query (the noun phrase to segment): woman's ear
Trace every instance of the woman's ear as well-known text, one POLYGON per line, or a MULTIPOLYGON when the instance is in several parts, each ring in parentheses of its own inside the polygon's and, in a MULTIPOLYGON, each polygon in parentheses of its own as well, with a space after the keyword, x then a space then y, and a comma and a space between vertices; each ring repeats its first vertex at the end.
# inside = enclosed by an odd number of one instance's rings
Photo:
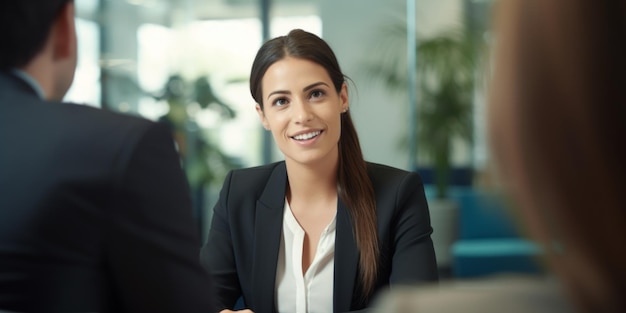
POLYGON ((341 110, 343 112, 347 112, 349 108, 349 101, 347 85, 346 83, 343 83, 340 91, 339 98, 340 98, 341 110))
POLYGON ((263 110, 259 104, 256 104, 255 108, 256 108, 257 113, 263 126, 266 130, 270 130, 269 123, 268 123, 264 113, 263 110))

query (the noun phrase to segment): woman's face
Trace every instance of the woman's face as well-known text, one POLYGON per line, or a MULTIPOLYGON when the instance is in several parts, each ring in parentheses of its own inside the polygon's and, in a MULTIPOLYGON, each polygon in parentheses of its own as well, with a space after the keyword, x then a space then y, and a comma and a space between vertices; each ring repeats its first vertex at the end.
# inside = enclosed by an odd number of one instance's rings
POLYGON ((308 60, 291 57, 287 57, 269 66, 262 80, 262 95, 263 109, 257 104, 256 108, 262 123, 266 129, 271 131, 275 141, 279 148, 285 156, 287 162, 294 162, 302 164, 335 164, 339 155, 337 147, 341 132, 341 113, 348 109, 347 85, 343 85, 339 94, 336 91, 329 75, 324 67, 308 60))

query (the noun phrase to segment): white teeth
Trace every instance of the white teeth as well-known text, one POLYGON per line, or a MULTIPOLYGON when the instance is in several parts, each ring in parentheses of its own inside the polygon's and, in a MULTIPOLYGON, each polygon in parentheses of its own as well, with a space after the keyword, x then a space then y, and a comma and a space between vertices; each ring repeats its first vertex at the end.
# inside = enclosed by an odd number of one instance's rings
POLYGON ((298 136, 293 136, 294 139, 299 140, 307 140, 313 138, 317 136, 322 132, 320 131, 316 131, 308 133, 297 135, 298 136))

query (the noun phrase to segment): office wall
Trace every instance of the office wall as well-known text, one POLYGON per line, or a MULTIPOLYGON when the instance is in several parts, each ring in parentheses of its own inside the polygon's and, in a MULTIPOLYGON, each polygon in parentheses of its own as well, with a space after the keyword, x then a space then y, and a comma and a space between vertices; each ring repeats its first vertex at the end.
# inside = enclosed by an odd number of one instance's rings
MULTIPOLYGON (((322 36, 332 46, 338 57, 343 70, 354 81, 357 91, 351 93, 351 111, 359 134, 365 157, 368 161, 382 163, 406 169, 409 167, 408 152, 400 143, 401 138, 406 137, 409 127, 407 95, 391 91, 380 82, 372 80, 363 69, 365 63, 369 60, 386 26, 395 23, 406 21, 406 0, 320 0, 320 14, 322 21, 322 36)), ((431 36, 450 27, 457 25, 462 21, 463 0, 415 0, 418 38, 431 36)), ((402 56, 406 59, 406 44, 399 47, 402 56)))

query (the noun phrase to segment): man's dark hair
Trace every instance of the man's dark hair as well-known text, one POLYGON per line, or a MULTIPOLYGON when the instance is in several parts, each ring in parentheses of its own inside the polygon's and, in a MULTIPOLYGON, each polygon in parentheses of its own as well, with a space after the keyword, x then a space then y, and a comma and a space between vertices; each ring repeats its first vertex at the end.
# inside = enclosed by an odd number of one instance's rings
POLYGON ((4 0, 0 2, 0 30, 2 30, 0 37, 0 70, 4 70, 23 66, 29 63, 37 53, 41 51, 50 32, 51 26, 54 20, 65 5, 74 0, 4 0))

